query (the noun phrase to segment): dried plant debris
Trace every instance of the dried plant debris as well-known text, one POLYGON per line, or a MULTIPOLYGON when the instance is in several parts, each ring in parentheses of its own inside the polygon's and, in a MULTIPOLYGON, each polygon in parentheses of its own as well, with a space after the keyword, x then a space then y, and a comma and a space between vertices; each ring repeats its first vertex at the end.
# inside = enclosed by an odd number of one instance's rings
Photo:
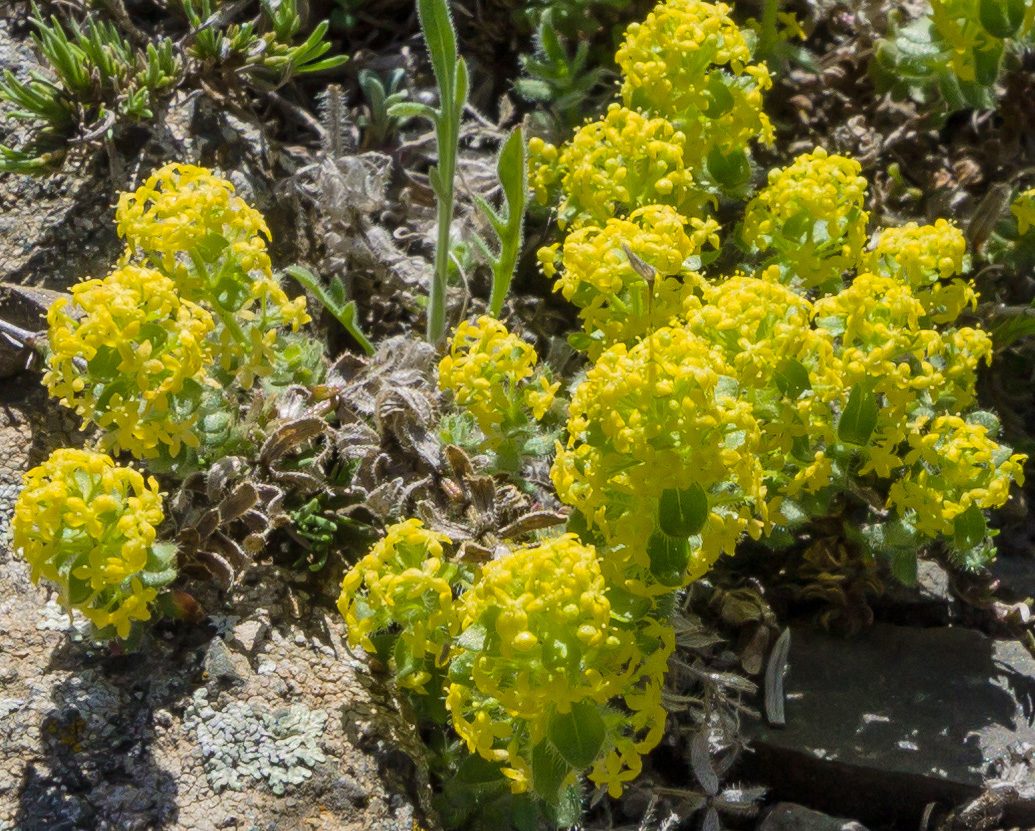
POLYGON ((508 551, 503 541, 518 542, 537 531, 563 524, 568 519, 565 513, 541 509, 532 498, 501 477, 477 476, 470 460, 459 447, 446 446, 445 455, 452 470, 452 477, 441 480, 441 488, 448 498, 446 505, 438 504, 426 499, 417 504, 417 513, 427 527, 443 533, 460 546, 456 558, 486 561, 508 551))

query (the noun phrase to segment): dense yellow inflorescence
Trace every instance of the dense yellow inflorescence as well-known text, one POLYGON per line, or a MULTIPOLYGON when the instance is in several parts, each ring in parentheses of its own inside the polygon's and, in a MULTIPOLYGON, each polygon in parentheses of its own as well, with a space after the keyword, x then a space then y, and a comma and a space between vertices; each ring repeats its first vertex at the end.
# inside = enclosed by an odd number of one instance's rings
POLYGON ((160 563, 154 547, 157 526, 164 520, 157 480, 145 477, 133 468, 119 467, 109 456, 87 450, 59 449, 44 464, 30 470, 24 477, 24 487, 18 499, 12 521, 13 550, 30 564, 33 582, 43 578, 59 586, 61 603, 68 609, 78 609, 100 630, 111 627, 120 638, 128 637, 132 621, 150 619, 149 603, 156 597, 155 585, 171 580, 168 563, 160 563))
POLYGON ((196 416, 177 404, 186 383, 203 384, 212 351, 207 339, 215 324, 209 312, 194 303, 182 299, 173 281, 153 270, 126 264, 102 280, 91 280, 73 286, 71 303, 54 303, 48 314, 50 348, 44 382, 53 396, 104 431, 101 445, 117 453, 125 450, 140 458, 154 457, 163 444, 175 458, 183 446, 196 447, 199 441, 192 428, 196 416))
POLYGON ((865 253, 860 262, 859 271, 893 276, 909 285, 914 295, 924 306, 926 313, 934 324, 953 323, 966 306, 976 307, 977 296, 970 282, 959 277, 969 266, 966 250, 966 240, 961 230, 945 219, 937 219, 934 225, 919 226, 915 223, 883 230, 874 249, 865 253))
POLYGON ((556 289, 577 306, 585 329, 594 338, 586 350, 591 359, 596 359, 604 348, 619 342, 631 345, 655 326, 667 324, 672 318, 699 304, 695 294, 703 283, 700 277, 686 268, 685 261, 708 244, 715 248, 719 246, 718 225, 714 220, 686 219, 667 206, 653 205, 636 210, 626 219, 610 219, 604 227, 587 226, 569 233, 563 243, 540 250, 540 258, 547 276, 557 275, 556 289), (654 276, 647 280, 630 262, 628 251, 652 269, 654 276))
POLYGON ((550 736, 551 719, 592 705, 602 722, 609 722, 615 737, 598 752, 592 777, 621 791, 620 783, 634 777, 641 767, 640 756, 656 745, 664 731, 665 713, 660 702, 660 683, 671 642, 657 645, 658 655, 646 662, 632 630, 616 626, 596 551, 569 534, 512 553, 486 564, 476 585, 463 596, 459 609, 463 632, 472 633, 477 626, 478 637, 461 636, 453 661, 467 668, 449 686, 446 700, 454 726, 471 751, 501 763, 515 793, 532 787, 531 748, 550 736), (607 707, 613 699, 623 699, 633 714, 632 731, 625 717, 617 718, 607 707), (657 695, 645 696, 651 688, 657 695))
POLYGON ((670 0, 657 6, 642 23, 631 23, 615 58, 623 74, 622 96, 626 106, 667 118, 686 135, 689 157, 704 160, 714 148, 725 154, 744 149, 752 140, 773 141, 772 125, 762 109, 762 93, 772 85, 765 64, 752 64, 750 51, 743 34, 729 15, 730 7, 723 3, 709 3, 698 0, 670 0))
POLYGON ((269 375, 276 364, 277 329, 288 326, 293 331, 310 320, 304 295, 291 301, 273 275, 266 244, 271 234, 261 214, 233 193, 233 184, 201 167, 171 163, 154 172, 136 192, 121 194, 116 214, 118 233, 127 240, 127 257, 139 256, 172 279, 183 297, 207 307, 222 321, 214 351, 224 371, 233 372, 244 389, 251 387, 255 378, 269 375))
POLYGON ((867 239, 866 228, 868 216, 863 209, 867 184, 856 161, 827 153, 820 147, 811 152, 800 156, 787 168, 770 170, 767 186, 746 206, 742 234, 745 243, 764 253, 776 252, 784 269, 783 281, 805 288, 840 286, 842 274, 856 265, 867 239))
POLYGON ((710 197, 694 185, 693 159, 684 159, 686 136, 663 117, 648 118, 631 109, 612 103, 603 119, 588 123, 560 150, 534 137, 529 143, 529 153, 534 162, 532 184, 538 199, 545 203, 558 186, 563 190, 564 199, 558 210, 559 221, 564 224, 573 219, 575 227, 588 224, 602 224, 645 205, 665 204, 688 214, 697 213, 710 197))
POLYGON ((455 393, 457 403, 467 409, 476 420, 490 447, 498 446, 506 439, 509 433, 527 422, 526 410, 535 419, 542 419, 552 404, 559 382, 552 382, 546 370, 538 364, 536 353, 532 346, 506 329, 505 325, 491 317, 483 315, 474 322, 466 321, 459 325, 452 340, 449 353, 441 361, 439 367, 439 386, 455 393))
POLYGON ((443 546, 451 543, 447 537, 424 528, 419 520, 411 519, 392 526, 384 537, 345 576, 337 606, 347 622, 350 643, 375 651, 369 635, 397 624, 402 626, 401 638, 414 662, 411 671, 396 678, 401 686, 423 693, 430 675, 424 667, 425 657, 438 662, 458 629, 450 581, 457 570, 444 559, 443 546))
POLYGON ((665 326, 631 348, 619 343, 604 352, 575 391, 571 400, 567 447, 559 446, 551 475, 561 501, 578 508, 603 535, 610 548, 605 555, 604 573, 608 580, 635 594, 654 595, 672 590, 652 578, 647 543, 657 527, 657 504, 664 491, 699 486, 708 495, 709 513, 686 573, 686 582, 703 575, 722 552, 730 553, 745 529, 758 534, 762 525, 752 521, 752 507, 764 514, 762 472, 758 457, 762 431, 749 402, 740 396, 734 370, 716 345, 686 328, 665 326))

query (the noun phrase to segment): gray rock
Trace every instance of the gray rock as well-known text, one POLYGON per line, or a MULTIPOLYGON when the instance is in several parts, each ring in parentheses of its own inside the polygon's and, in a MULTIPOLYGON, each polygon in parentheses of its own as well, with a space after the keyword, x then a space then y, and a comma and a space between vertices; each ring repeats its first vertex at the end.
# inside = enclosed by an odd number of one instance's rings
POLYGON ((1004 601, 1008 603, 1024 602, 1035 598, 1035 557, 1027 556, 999 556, 989 567, 991 572, 1000 583, 996 593, 1004 601))
POLYGON ((757 831, 868 831, 863 825, 855 821, 838 818, 791 803, 779 803, 768 810, 757 826, 757 831))
POLYGON ((251 668, 246 659, 231 652, 221 638, 217 637, 211 640, 205 656, 204 667, 210 681, 218 685, 237 685, 245 683, 251 673, 251 668))
POLYGON ((250 619, 234 627, 230 644, 248 655, 252 655, 262 645, 269 627, 266 621, 259 619, 250 619))
MULTIPOLYGON (((934 800, 950 806, 975 798, 1020 745, 1035 744, 1035 661, 1018 642, 990 639, 979 632, 962 628, 916 629, 882 624, 851 640, 805 629, 794 631, 786 683, 786 728, 749 727, 757 772, 745 775, 768 782, 777 795, 836 812, 846 812, 870 823, 918 821, 926 804, 934 800)), ((1020 815, 1035 814, 1035 800, 1012 807, 1020 815)))

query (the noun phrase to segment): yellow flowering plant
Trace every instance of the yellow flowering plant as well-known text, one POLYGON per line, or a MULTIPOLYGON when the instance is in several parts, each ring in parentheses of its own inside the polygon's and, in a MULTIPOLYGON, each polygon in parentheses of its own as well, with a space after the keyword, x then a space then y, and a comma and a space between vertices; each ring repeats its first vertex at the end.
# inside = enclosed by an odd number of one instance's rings
MULTIPOLYGON (((898 480, 930 483, 932 459, 910 450, 913 437, 948 419, 972 419, 978 363, 991 358, 991 340, 983 331, 955 324, 963 310, 976 304, 963 233, 948 221, 883 229, 867 251, 866 182, 856 161, 816 149, 769 173, 767 185, 746 203, 736 237, 748 256, 745 275, 709 276, 703 242, 719 247, 717 228, 701 209, 680 213, 654 180, 632 172, 629 156, 638 131, 661 137, 658 168, 678 170, 682 181, 702 187, 701 168, 684 149, 677 169, 668 146, 688 135, 686 111, 699 121, 698 136, 733 136, 737 144, 769 135, 761 117, 739 133, 723 120, 733 110, 706 105, 723 98, 710 71, 755 82, 744 111, 761 108, 762 74, 749 72, 750 51, 722 5, 669 0, 629 31, 617 58, 623 73, 622 144, 583 141, 587 127, 563 148, 537 147, 540 163, 530 176, 533 188, 575 216, 566 239, 538 253, 544 272, 579 309, 587 332, 571 339, 594 363, 572 394, 566 446, 559 446, 552 474, 559 498, 576 509, 575 525, 599 545, 607 578, 635 595, 658 596, 703 574, 722 552, 731 553, 744 533, 776 541, 865 491, 885 503, 846 533, 896 560, 896 571, 906 577, 924 538, 945 540, 964 566, 988 559, 991 533, 956 533, 954 514, 1002 505, 1006 480, 1021 481, 1023 458, 996 444, 993 432, 957 431, 954 442, 929 439, 946 454, 937 467, 937 482, 974 482, 974 492, 952 491, 937 522, 919 522, 916 505, 890 486, 898 480), (881 509, 899 531, 880 537, 881 509), (597 180, 604 198, 595 204, 587 194, 597 180), (593 177, 577 176, 584 158, 593 177), (982 474, 966 466, 977 458, 982 474)), ((1027 216, 1021 199, 1014 214, 1027 216)))
POLYGON ((800 156, 787 168, 770 170, 768 184, 747 204, 740 236, 748 247, 770 257, 768 261, 781 269, 781 279, 806 289, 835 290, 842 285, 842 273, 856 265, 866 240, 867 213, 862 209, 867 187, 858 162, 841 156, 829 155, 821 148, 800 156))
POLYGON ((153 458, 163 453, 175 460, 186 447, 198 447, 199 439, 193 428, 213 349, 207 338, 215 327, 210 313, 195 303, 182 299, 171 279, 151 269, 126 264, 101 280, 92 280, 73 286, 71 303, 55 303, 48 313, 49 335, 48 370, 43 379, 51 394, 87 421, 102 429, 101 446, 114 452, 128 451, 138 458, 153 458))
POLYGON ((601 224, 649 204, 667 204, 686 216, 697 216, 720 195, 743 196, 751 175, 750 145, 754 141, 772 143, 772 126, 762 109, 762 94, 772 84, 765 64, 753 64, 747 41, 730 16, 730 6, 693 0, 672 0, 659 4, 643 23, 632 23, 615 58, 623 73, 622 104, 613 104, 602 119, 586 124, 562 149, 536 138, 529 142, 531 187, 542 204, 559 198, 558 219, 561 225, 601 224))
POLYGON ((236 195, 228 181, 199 167, 171 163, 154 172, 138 190, 121 195, 116 213, 118 232, 127 239, 127 249, 118 266, 107 277, 73 286, 71 302, 50 309, 46 383, 51 394, 101 430, 100 446, 116 453, 127 451, 158 469, 195 464, 203 457, 214 457, 247 446, 249 439, 237 432, 234 396, 253 387, 257 378, 274 387, 320 379, 323 347, 296 330, 309 319, 303 296, 291 301, 274 277, 267 249, 268 228, 261 214, 236 195))
POLYGON ((154 477, 146 479, 138 470, 117 465, 110 456, 89 450, 58 449, 47 461, 27 472, 12 518, 12 550, 29 563, 34 583, 42 578, 58 587, 60 601, 66 609, 81 611, 93 625, 95 637, 129 639, 140 634, 138 623, 149 620, 156 595, 176 577, 175 546, 156 542, 157 528, 163 522, 162 497, 154 477))
MULTIPOLYGON (((395 526, 343 580, 340 604, 352 641, 385 657, 403 688, 417 695, 418 711, 450 726, 468 755, 445 790, 458 817, 470 816, 456 805, 496 771, 514 799, 530 794, 557 821, 583 776, 615 797, 636 776, 664 727, 661 693, 674 640, 672 614, 678 594, 748 538, 771 550, 793 545, 805 534, 834 534, 871 566, 881 557, 904 582, 915 578, 918 552, 936 542, 959 568, 978 568, 995 554, 985 512, 1006 502, 1011 484, 1023 482, 1024 458, 999 441, 995 416, 977 409, 977 373, 993 356, 990 336, 963 318, 977 303, 964 234, 950 221, 872 229, 867 208, 867 184, 857 161, 816 148, 771 171, 754 194, 750 143, 773 138, 760 98, 770 81, 723 3, 663 0, 643 23, 631 25, 616 58, 623 74, 621 100, 559 147, 532 139, 529 183, 539 200, 556 204, 564 238, 537 252, 542 271, 577 310, 583 330, 568 337, 587 363, 570 388, 566 437, 557 443, 550 476, 558 499, 570 510, 565 533, 519 547, 500 546, 477 562, 453 552, 448 539, 410 519, 395 526)), ((474 420, 497 459, 517 460, 530 447, 525 440, 560 391, 526 343, 491 318, 461 324, 439 368, 439 383, 474 420)), ((1014 205, 1022 234, 1035 224, 1035 199, 1014 205)))
POLYGON ((533 346, 507 330, 503 323, 484 314, 475 321, 463 321, 456 330, 448 353, 439 363, 439 387, 453 393, 457 402, 473 417, 484 437, 484 447, 494 453, 499 467, 505 470, 518 470, 522 455, 536 450, 538 422, 544 419, 551 407, 560 384, 553 381, 549 369, 539 363, 533 346))
POLYGON ((121 194, 116 212, 117 231, 127 241, 127 261, 140 260, 172 280, 181 296, 210 310, 220 323, 212 350, 221 370, 247 390, 256 378, 275 375, 286 354, 300 351, 282 329, 287 326, 293 333, 309 319, 304 296, 290 300, 274 276, 266 246, 271 234, 262 215, 234 193, 233 184, 201 167, 171 163, 154 172, 136 192, 121 194))
POLYGON ((498 766, 513 794, 531 793, 555 806, 583 770, 616 795, 640 771, 643 756, 661 741, 666 720, 660 694, 667 660, 675 645, 672 631, 657 621, 661 613, 629 615, 629 603, 606 582, 596 550, 568 534, 509 551, 479 568, 452 560, 449 540, 412 519, 392 526, 371 552, 345 575, 338 606, 349 625, 349 641, 387 657, 401 686, 425 697, 421 710, 449 722, 469 751, 498 766))

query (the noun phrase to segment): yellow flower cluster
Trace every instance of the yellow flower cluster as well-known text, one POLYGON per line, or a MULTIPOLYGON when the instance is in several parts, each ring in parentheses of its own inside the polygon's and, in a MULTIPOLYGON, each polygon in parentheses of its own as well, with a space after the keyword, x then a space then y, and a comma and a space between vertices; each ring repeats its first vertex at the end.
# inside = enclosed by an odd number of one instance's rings
POLYGON ((909 452, 904 460, 909 469, 906 475, 891 485, 888 501, 901 514, 911 516, 918 531, 927 536, 953 538, 956 534, 956 521, 972 506, 982 509, 999 507, 1007 501, 1011 480, 1024 484, 1023 466, 1026 456, 1014 455, 991 438, 985 425, 950 415, 933 418, 917 418, 908 437, 909 452))
MULTIPOLYGON (((586 350, 590 359, 596 359, 604 348, 619 342, 631 345, 652 328, 661 325, 699 305, 695 292, 699 292, 703 282, 699 275, 686 269, 686 259, 700 252, 706 243, 718 248, 718 225, 714 220, 686 219, 667 206, 653 205, 632 211, 627 219, 610 219, 603 227, 585 226, 567 235, 560 250, 560 270, 555 288, 578 307, 585 330, 592 338, 586 350), (650 282, 631 264, 627 249, 656 272, 650 282)), ((540 250, 544 271, 549 277, 558 273, 556 259, 559 245, 540 250)))
POLYGON ((498 447, 528 423, 527 411, 538 421, 543 418, 553 402, 559 383, 551 382, 548 370, 538 365, 535 351, 531 345, 508 331, 502 323, 484 314, 476 322, 465 321, 460 324, 452 340, 449 354, 439 364, 439 387, 454 392, 458 404, 466 408, 476 420, 490 448, 498 447))
POLYGON ((132 622, 150 619, 148 604, 156 598, 156 590, 175 578, 174 549, 166 550, 155 544, 156 528, 164 520, 157 480, 145 478, 135 469, 117 466, 109 456, 85 450, 59 449, 43 464, 30 470, 24 477, 24 487, 18 499, 12 521, 13 550, 30 564, 33 582, 45 578, 59 586, 61 603, 68 609, 78 609, 101 631, 111 628, 121 639, 129 636, 132 622))
POLYGON ((571 398, 567 447, 559 446, 551 475, 560 500, 575 507, 602 533, 609 547, 604 555, 604 573, 609 582, 634 594, 650 596, 670 592, 673 586, 659 581, 646 545, 658 527, 658 503, 665 491, 700 487, 709 502, 707 516, 685 569, 685 583, 703 575, 722 552, 730 553, 746 528, 757 536, 762 526, 752 520, 753 509, 764 515, 762 471, 758 456, 761 440, 760 426, 720 348, 686 327, 663 327, 631 348, 619 343, 604 351, 571 398))
POLYGON ((139 256, 172 279, 183 297, 211 309, 221 320, 215 354, 224 371, 233 372, 243 387, 250 388, 256 376, 270 375, 276 362, 277 328, 289 325, 293 332, 309 319, 304 295, 291 301, 273 276, 266 241, 271 235, 262 215, 233 194, 233 184, 201 167, 171 163, 154 172, 136 192, 121 194, 116 214, 118 233, 127 239, 127 257, 139 256))
POLYGON ((773 251, 779 256, 783 282, 806 288, 840 288, 843 272, 856 266, 866 241, 867 214, 863 209, 867 183, 860 173, 859 162, 840 156, 830 155, 820 147, 810 153, 801 155, 787 168, 770 170, 767 186, 747 205, 742 228, 743 239, 749 245, 763 252, 773 251))
POLYGON ((548 201, 557 181, 562 184, 564 199, 558 210, 558 220, 563 224, 574 218, 575 225, 600 224, 644 205, 667 204, 686 214, 697 214, 710 197, 694 185, 693 173, 684 157, 687 137, 663 117, 648 118, 629 108, 612 103, 603 119, 587 123, 560 151, 535 137, 529 144, 530 156, 540 163, 533 166, 533 186, 540 201, 548 201))
POLYGON ((1035 227, 1035 189, 1030 189, 1017 195, 1011 206, 1011 212, 1016 219, 1019 235, 1024 236, 1031 228, 1035 227))
POLYGON ((692 0, 668 0, 657 7, 642 24, 632 23, 616 56, 623 73, 623 105, 612 104, 604 118, 584 126, 561 150, 534 138, 530 143, 530 183, 540 202, 548 202, 559 189, 562 197, 557 217, 561 226, 600 225, 646 205, 665 204, 688 216, 699 215, 718 193, 735 192, 745 185, 750 169, 746 152, 751 140, 772 141, 772 126, 762 110, 762 93, 772 84, 764 64, 751 64, 746 39, 729 16, 729 6, 692 0))
POLYGON ((710 3, 699 0, 670 0, 657 6, 642 23, 631 23, 615 58, 623 74, 622 96, 626 106, 669 119, 684 133, 695 160, 705 160, 714 149, 725 155, 742 150, 755 138, 769 144, 773 137, 772 125, 762 109, 762 93, 772 85, 765 64, 750 64, 751 55, 744 36, 730 16, 730 7, 724 3, 710 3))
POLYGON ((196 447, 199 442, 192 428, 195 418, 190 401, 205 381, 205 370, 211 359, 211 347, 206 338, 215 326, 209 312, 194 303, 181 298, 173 281, 153 270, 125 264, 102 280, 91 280, 73 286, 71 303, 54 303, 48 314, 50 348, 44 382, 52 395, 103 430, 102 446, 115 452, 128 451, 138 458, 156 457, 159 446, 165 445, 171 458, 179 455, 183 446, 196 447))
POLYGON ((398 667, 397 681, 402 687, 426 693, 424 686, 431 678, 427 663, 440 666, 458 626, 453 604, 451 581, 457 569, 444 558, 443 546, 451 543, 447 537, 424 528, 419 520, 411 519, 392 526, 370 552, 345 575, 337 607, 348 623, 348 638, 353 646, 359 645, 371 652, 376 651, 369 635, 397 624, 401 627, 400 640, 406 651, 406 666, 398 667))
POLYGON ((446 700, 456 730, 472 751, 501 764, 516 794, 533 787, 532 750, 548 738, 563 759, 576 762, 569 776, 592 764, 596 780, 621 791, 621 782, 633 778, 641 768, 640 756, 656 746, 662 735, 666 716, 660 700, 661 679, 673 639, 658 644, 652 660, 645 661, 633 630, 616 626, 595 550, 568 534, 512 553, 485 565, 476 586, 462 596, 460 611, 464 633, 457 641, 453 670, 446 700), (557 720, 573 721, 576 733, 598 732, 598 747, 588 749, 587 758, 578 758, 587 748, 569 746, 570 739, 557 720), (607 707, 613 700, 622 698, 634 716, 620 715, 607 707))
POLYGON ((672 632, 652 623, 636 628, 616 621, 595 550, 569 534, 510 552, 474 570, 473 585, 456 599, 453 592, 464 580, 443 553, 450 540, 412 519, 391 527, 384 539, 345 576, 338 607, 348 623, 350 643, 374 651, 370 636, 396 626, 400 632, 392 654, 399 685, 424 694, 434 672, 448 664, 448 673, 436 674, 454 727, 471 751, 501 765, 515 794, 533 789, 534 748, 547 739, 570 768, 568 779, 592 765, 592 778, 617 793, 641 768, 641 757, 660 742, 666 720, 660 692, 667 660, 674 647, 672 632), (623 701, 625 712, 609 705, 623 701), (579 739, 594 735, 589 744, 579 739))
MULTIPOLYGON (((121 193, 116 211, 117 233, 126 240, 131 253, 157 258, 166 271, 172 271, 195 249, 210 262, 227 246, 231 247, 243 271, 271 272, 265 239, 270 239, 270 232, 262 215, 233 193, 233 184, 202 167, 173 163, 154 171, 144 184, 134 192, 121 193)), ((181 289, 186 293, 204 291, 196 282, 202 275, 194 274, 184 280, 181 289)))
MULTIPOLYGON (((949 58, 954 72, 960 80, 988 85, 995 82, 1004 45, 1004 38, 985 28, 981 7, 988 0, 930 0, 932 29, 948 45, 950 52, 949 58)), ((1023 0, 1024 12, 1023 19, 1012 37, 1023 39, 1035 29, 1035 4, 1030 0, 1023 0)), ((993 5, 1015 5, 1004 1, 993 5)))
POLYGON ((858 271, 893 276, 909 285, 914 295, 924 306, 933 323, 942 324, 954 322, 966 305, 976 306, 977 296, 970 282, 956 277, 968 270, 969 265, 966 253, 966 239, 958 228, 940 217, 933 226, 919 226, 912 222, 900 228, 889 228, 882 231, 876 247, 862 257, 858 271))

